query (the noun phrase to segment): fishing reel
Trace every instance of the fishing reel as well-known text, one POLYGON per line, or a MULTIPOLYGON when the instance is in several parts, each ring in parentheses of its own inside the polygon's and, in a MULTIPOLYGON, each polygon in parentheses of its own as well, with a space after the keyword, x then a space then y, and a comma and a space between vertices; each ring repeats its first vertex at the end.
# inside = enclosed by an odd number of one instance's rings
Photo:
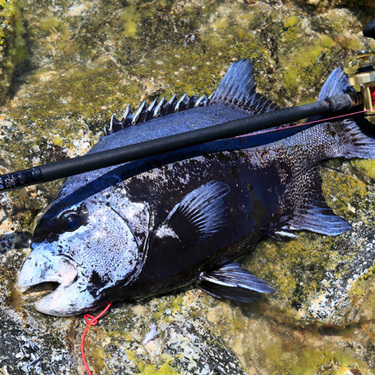
MULTIPOLYGON (((349 72, 349 81, 356 91, 361 94, 366 119, 375 125, 375 50, 366 51, 362 50, 357 54, 356 59, 349 64, 348 74, 349 72)), ((365 37, 369 37, 375 39, 375 19, 364 25, 363 34, 365 37)))

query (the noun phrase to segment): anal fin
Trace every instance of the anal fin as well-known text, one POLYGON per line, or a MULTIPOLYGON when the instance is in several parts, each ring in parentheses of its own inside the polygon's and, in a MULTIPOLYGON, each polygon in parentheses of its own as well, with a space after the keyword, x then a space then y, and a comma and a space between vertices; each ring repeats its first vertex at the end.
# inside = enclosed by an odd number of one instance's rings
POLYGON ((290 227, 284 226, 279 229, 276 230, 270 235, 274 238, 278 240, 285 238, 296 238, 299 236, 293 232, 290 227))
POLYGON ((199 288, 218 298, 226 298, 237 301, 246 302, 250 302, 259 298, 261 294, 274 292, 275 290, 263 281, 251 274, 238 263, 230 263, 217 270, 210 272, 203 272, 200 276, 199 288))
MULTIPOLYGON (((317 168, 314 168, 301 176, 298 185, 299 187, 294 194, 294 198, 298 203, 286 225, 284 226, 294 230, 307 230, 325 235, 334 236, 342 234, 351 228, 350 224, 345 221, 345 220, 334 214, 333 210, 327 205, 321 187, 322 181, 317 168)), ((275 227, 274 233, 278 231, 275 227)))

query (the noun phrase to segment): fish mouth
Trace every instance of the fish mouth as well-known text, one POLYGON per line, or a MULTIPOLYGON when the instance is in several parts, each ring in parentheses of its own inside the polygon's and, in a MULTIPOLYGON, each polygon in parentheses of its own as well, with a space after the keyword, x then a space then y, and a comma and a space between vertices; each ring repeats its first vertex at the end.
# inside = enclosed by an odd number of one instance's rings
POLYGON ((60 287, 65 288, 72 284, 77 277, 78 273, 76 267, 66 258, 62 256, 56 256, 53 263, 48 259, 49 266, 45 261, 42 265, 34 260, 34 256, 30 255, 26 260, 20 272, 18 279, 18 287, 22 289, 48 282, 54 282, 60 284, 60 287), (50 266, 55 263, 55 268, 50 266))
POLYGON ((69 302, 67 297, 72 296, 71 292, 75 287, 78 277, 78 272, 76 267, 70 259, 62 255, 55 255, 50 252, 43 249, 32 250, 30 255, 25 261, 19 274, 17 282, 18 288, 25 290, 37 286, 43 287, 49 285, 49 291, 52 284, 58 287, 40 300, 35 307, 39 312, 50 315, 63 316, 77 315, 73 304, 69 302))

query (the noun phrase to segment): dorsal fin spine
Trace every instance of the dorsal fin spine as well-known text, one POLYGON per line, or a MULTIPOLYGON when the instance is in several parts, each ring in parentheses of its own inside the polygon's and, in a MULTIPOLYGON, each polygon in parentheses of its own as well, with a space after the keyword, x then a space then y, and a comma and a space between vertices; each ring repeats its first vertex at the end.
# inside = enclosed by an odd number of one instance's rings
POLYGON ((178 101, 174 109, 175 113, 176 112, 187 109, 190 98, 185 93, 178 101))
POLYGON ((154 111, 157 106, 158 102, 158 100, 156 97, 152 103, 151 103, 147 109, 147 115, 145 121, 147 121, 153 118, 154 116, 154 111))
POLYGON ((194 95, 189 98, 185 93, 179 100, 176 94, 172 96, 169 101, 164 97, 158 102, 156 98, 147 108, 145 102, 142 103, 134 115, 128 105, 121 122, 114 117, 112 119, 109 128, 105 127, 104 131, 105 135, 121 130, 131 125, 135 125, 152 119, 185 110, 191 108, 211 105, 217 103, 221 103, 237 107, 245 111, 250 115, 272 111, 278 108, 278 106, 255 91, 256 87, 256 83, 253 74, 253 65, 249 60, 243 59, 231 65, 215 91, 207 98, 205 95, 199 98, 194 95))
POLYGON ((123 128, 124 128, 131 125, 133 118, 133 113, 130 105, 128 105, 123 116, 122 121, 123 128))
POLYGON ((198 99, 196 101, 194 105, 195 108, 203 106, 205 106, 205 105, 207 101, 207 97, 208 96, 204 95, 202 96, 198 99))
POLYGON ((134 125, 140 122, 139 120, 143 111, 146 109, 146 103, 144 100, 141 105, 138 109, 134 116, 132 121, 132 125, 134 125))
POLYGON ((159 101, 159 102, 155 109, 154 108, 154 112, 153 117, 155 118, 161 116, 161 111, 162 107, 167 100, 165 96, 159 101))

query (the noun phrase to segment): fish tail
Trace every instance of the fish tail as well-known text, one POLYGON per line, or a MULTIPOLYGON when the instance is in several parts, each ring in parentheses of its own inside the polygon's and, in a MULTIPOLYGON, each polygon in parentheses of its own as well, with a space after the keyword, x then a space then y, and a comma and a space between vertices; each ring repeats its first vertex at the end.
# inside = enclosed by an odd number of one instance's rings
MULTIPOLYGON (((356 158, 375 159, 375 132, 372 125, 366 121, 356 118, 355 120, 351 119, 346 119, 342 121, 332 122, 326 122, 311 128, 306 134, 315 138, 317 143, 325 144, 324 148, 326 156, 323 151, 318 157, 327 158, 343 157, 344 158, 356 158)), ((342 94, 354 91, 353 87, 350 85, 348 77, 344 72, 342 68, 336 68, 330 75, 324 84, 319 95, 318 100, 323 100, 328 97, 342 94)), ((309 121, 320 118, 319 116, 307 120, 309 121)))

